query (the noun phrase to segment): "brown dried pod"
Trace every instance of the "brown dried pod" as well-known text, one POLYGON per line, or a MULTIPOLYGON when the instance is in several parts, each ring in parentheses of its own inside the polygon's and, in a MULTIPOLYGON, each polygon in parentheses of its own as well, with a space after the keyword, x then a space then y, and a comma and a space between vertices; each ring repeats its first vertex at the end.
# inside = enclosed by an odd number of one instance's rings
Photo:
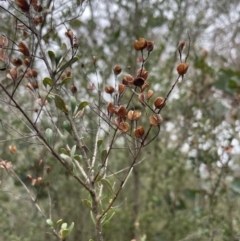
POLYGON ((186 44, 186 42, 184 41, 180 41, 178 47, 178 51, 181 53, 183 49, 186 44))
POLYGON ((131 86, 132 85, 134 81, 134 77, 132 75, 128 74, 124 76, 122 80, 122 84, 126 85, 127 86, 131 86))
POLYGON ((144 128, 142 126, 138 126, 135 130, 134 128, 134 134, 136 138, 142 138, 144 136, 145 132, 144 128))
POLYGON ((152 90, 148 90, 147 95, 146 97, 147 101, 153 96, 154 91, 152 90))
POLYGON ((24 63, 28 68, 30 65, 30 60, 26 58, 25 60, 24 58, 24 63))
POLYGON ((141 93, 138 95, 138 99, 140 103, 144 106, 145 106, 145 98, 143 93, 141 93))
POLYGON ((13 154, 15 154, 17 150, 17 147, 14 145, 10 145, 9 147, 9 151, 13 154))
POLYGON ((34 186, 35 186, 35 185, 37 181, 38 180, 34 178, 34 179, 31 180, 31 185, 34 186))
POLYGON ((77 91, 77 87, 74 85, 72 85, 71 90, 72 94, 75 94, 77 91))
POLYGON ((70 71, 69 69, 66 73, 67 78, 68 77, 71 77, 72 73, 71 69, 70 71))
POLYGON ((105 88, 105 92, 109 94, 112 94, 114 91, 115 90, 114 87, 110 86, 106 86, 105 88))
POLYGON ((146 69, 141 68, 139 69, 138 69, 137 73, 137 77, 142 77, 145 81, 148 77, 148 71, 144 70, 146 69))
POLYGON ((188 69, 189 65, 186 61, 185 63, 180 63, 177 67, 177 71, 179 75, 183 76, 185 73, 186 75, 186 73, 188 69))
POLYGON ((32 85, 34 89, 38 89, 39 88, 38 81, 37 83, 36 81, 32 83, 32 85))
POLYGON ((26 179, 30 181, 32 180, 32 177, 29 173, 27 176, 26 174, 26 179))
POLYGON ((46 167, 46 172, 49 174, 51 172, 52 168, 49 166, 46 167))
POLYGON ((30 56, 30 54, 27 44, 25 42, 21 41, 18 46, 19 50, 23 55, 24 53, 24 56, 30 56))
POLYGON ((41 12, 43 9, 44 8, 40 5, 34 4, 33 7, 36 12, 41 12))
POLYGON ((115 75, 119 75, 120 74, 122 70, 121 66, 117 65, 115 67, 114 65, 113 71, 115 75))
POLYGON ((118 127, 121 131, 122 132, 126 133, 129 129, 130 127, 129 123, 127 122, 122 121, 122 122, 119 123, 118 127))
POLYGON ((141 88, 141 92, 143 92, 149 85, 149 83, 145 81, 141 88))
POLYGON ((2 48, 3 47, 7 47, 8 45, 8 39, 5 35, 1 34, 0 35, 0 47, 2 48))
POLYGON ((28 3, 27 0, 15 0, 16 5, 24 12, 28 12, 30 8, 28 3))
POLYGON ((143 38, 139 38, 139 40, 135 40, 134 45, 135 50, 138 51, 145 49, 147 46, 147 40, 143 38))
POLYGON ((119 94, 122 94, 124 92, 125 86, 124 84, 119 84, 118 86, 118 90, 119 94))
POLYGON ((18 67, 22 65, 23 64, 22 60, 18 58, 15 58, 11 60, 11 62, 14 66, 18 67))
POLYGON ((113 114, 114 112, 114 107, 113 103, 109 102, 111 103, 108 103, 107 108, 108 114, 113 114))
POLYGON ((136 121, 140 118, 141 114, 141 112, 137 110, 130 110, 128 113, 128 119, 131 121, 136 121))
POLYGON ((127 114, 127 110, 124 106, 120 106, 115 113, 120 117, 122 118, 126 118, 127 114))
POLYGON ((160 114, 154 114, 150 116, 149 119, 150 125, 155 126, 159 126, 163 121, 163 120, 160 114))
POLYGON ((37 16, 33 18, 33 23, 34 21, 35 26, 39 26, 38 25, 43 23, 43 19, 44 20, 42 16, 37 17, 39 16, 37 16))
POLYGON ((38 71, 35 69, 31 69, 32 75, 35 79, 38 75, 38 71))
POLYGON ((15 68, 11 68, 9 71, 9 73, 7 75, 8 78, 14 80, 12 81, 16 81, 18 77, 17 69, 15 68))
POLYGON ((66 33, 65 31, 65 35, 69 38, 71 46, 73 46, 73 39, 74 35, 72 30, 70 29, 68 29, 66 33))
POLYGON ((42 177, 38 177, 37 180, 38 184, 42 184, 43 182, 43 178, 42 177))
POLYGON ((134 79, 133 83, 135 86, 142 87, 145 82, 145 79, 141 77, 138 77, 134 79))
POLYGON ((27 82, 26 88, 27 88, 32 91, 34 91, 34 89, 33 85, 29 82, 28 84, 27 82))
POLYGON ((160 109, 164 107, 166 102, 165 102, 163 97, 157 97, 154 102, 154 105, 156 109, 160 109))
POLYGON ((154 48, 154 42, 152 41, 147 41, 147 47, 146 48, 148 52, 151 52, 154 48))

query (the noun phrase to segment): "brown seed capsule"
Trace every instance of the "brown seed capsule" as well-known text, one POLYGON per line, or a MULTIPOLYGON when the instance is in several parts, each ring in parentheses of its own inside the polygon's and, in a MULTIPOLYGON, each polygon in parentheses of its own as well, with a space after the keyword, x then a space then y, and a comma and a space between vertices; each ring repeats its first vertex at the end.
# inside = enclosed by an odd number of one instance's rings
POLYGON ((108 103, 107 108, 108 114, 113 114, 114 112, 114 107, 113 103, 109 102, 111 103, 108 103))
POLYGON ((9 151, 13 154, 15 154, 17 150, 17 147, 14 145, 10 145, 9 147, 9 151))
POLYGON ((38 71, 35 69, 30 70, 32 71, 32 77, 36 78, 38 75, 38 71))
POLYGON ((136 138, 142 138, 144 136, 145 132, 143 127, 142 126, 138 126, 135 130, 134 128, 134 134, 136 138))
POLYGON ((30 8, 28 3, 27 0, 16 0, 15 2, 18 7, 24 12, 28 12, 30 8))
POLYGON ((152 90, 148 90, 146 100, 147 98, 147 102, 153 95, 154 91, 152 90))
POLYGON ((183 49, 186 44, 186 42, 184 41, 180 41, 178 47, 179 52, 181 53, 183 49))
POLYGON ((27 176, 26 174, 26 179, 30 181, 32 180, 32 177, 29 173, 27 176))
POLYGON ((14 66, 18 67, 22 65, 22 60, 18 58, 17 59, 15 58, 11 60, 11 62, 14 66))
POLYGON ((114 91, 115 90, 114 87, 110 86, 106 86, 105 88, 105 92, 109 94, 112 94, 114 91))
POLYGON ((74 85, 72 85, 71 90, 72 94, 75 94, 77 91, 77 87, 74 85))
POLYGON ((70 29, 68 29, 66 33, 65 31, 65 36, 67 36, 69 38, 71 46, 73 46, 73 39, 74 35, 72 30, 70 29))
POLYGON ((26 88, 27 88, 32 91, 34 91, 34 89, 33 85, 29 82, 28 84, 27 82, 26 88))
POLYGON ((156 109, 160 109, 164 107, 165 105, 165 103, 164 98, 160 97, 157 97, 154 102, 154 105, 156 109))
POLYGON ((140 118, 141 114, 141 112, 136 110, 130 110, 128 113, 128 119, 131 121, 136 121, 140 118))
POLYGON ((154 114, 150 116, 149 119, 150 125, 155 126, 159 126, 163 121, 163 120, 160 114, 154 114))
POLYGON ((119 123, 118 127, 122 132, 126 133, 129 129, 130 127, 128 123, 123 121, 119 123))
POLYGON ((43 178, 42 177, 38 177, 37 180, 38 184, 42 184, 43 182, 43 178))
POLYGON ((19 50, 23 55, 24 53, 24 56, 30 56, 30 54, 27 44, 25 42, 21 41, 18 46, 19 50))
POLYGON ((149 85, 149 83, 145 81, 141 88, 141 92, 143 92, 149 85))
POLYGON ((127 75, 123 77, 122 81, 122 85, 123 84, 127 86, 131 86, 133 84, 134 78, 134 77, 129 74, 127 74, 127 75))
POLYGON ((177 71, 179 75, 184 76, 182 75, 186 74, 187 70, 188 70, 189 64, 187 63, 180 63, 177 67, 177 71))
POLYGON ((30 62, 29 59, 25 58, 27 59, 24 59, 24 63, 28 68, 30 66, 30 62))
POLYGON ((119 84, 118 86, 118 90, 119 94, 122 94, 125 88, 125 85, 123 84, 119 84))
POLYGON ((17 69, 16 68, 12 68, 9 70, 9 74, 7 74, 7 76, 8 78, 14 80, 12 81, 16 81, 18 77, 17 73, 17 69))
POLYGON ((138 77, 134 79, 133 83, 135 86, 142 87, 145 81, 144 78, 140 77, 138 77))
POLYGON ((137 73, 137 77, 142 77, 145 81, 148 77, 148 71, 144 70, 146 69, 141 68, 139 69, 138 69, 137 73))
POLYGON ((32 179, 31 181, 31 185, 34 186, 36 184, 37 180, 38 179, 32 179))
POLYGON ((127 110, 124 106, 120 106, 116 111, 115 113, 120 117, 124 119, 125 117, 126 119, 127 114, 127 110))
POLYGON ((147 41, 147 48, 146 48, 148 52, 151 52, 154 48, 154 42, 152 41, 147 41))
POLYGON ((147 47, 147 43, 146 39, 142 38, 139 38, 139 40, 135 40, 134 45, 135 50, 138 51, 145 49, 147 47))
POLYGON ((49 174, 51 172, 52 168, 49 166, 46 167, 46 172, 49 174))
POLYGON ((121 66, 117 65, 115 67, 114 65, 113 71, 115 75, 119 75, 120 74, 122 70, 121 66))

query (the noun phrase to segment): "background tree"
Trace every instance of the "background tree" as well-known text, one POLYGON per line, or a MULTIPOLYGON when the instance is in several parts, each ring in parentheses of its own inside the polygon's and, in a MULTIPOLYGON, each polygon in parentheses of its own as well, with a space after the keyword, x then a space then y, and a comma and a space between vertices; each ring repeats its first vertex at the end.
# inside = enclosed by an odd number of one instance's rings
MULTIPOLYGON (((237 1, 169 1, 106 1, 74 2, 70 5, 64 0, 60 6, 54 1, 37 2, 37 6, 42 6, 43 10, 38 14, 38 7, 33 11, 35 23, 29 22, 28 13, 18 5, 23 1, 1 2, 1 32, 8 38, 8 45, 1 49, 4 58, 0 58, 4 69, 7 59, 22 58, 22 54, 17 52, 20 43, 24 37, 31 55, 29 69, 38 69, 38 76, 27 77, 24 69, 18 69, 18 79, 14 81, 13 65, 8 66, 1 76, 1 85, 17 98, 18 104, 32 119, 36 119, 40 109, 45 111, 38 118, 38 127, 45 138, 52 138, 50 146, 59 151, 63 147, 67 150, 65 143, 72 149, 75 142, 66 130, 66 115, 57 109, 51 110, 49 106, 54 107, 54 101, 50 96, 46 108, 36 94, 46 96, 51 87, 48 82, 53 80, 43 59, 45 54, 51 68, 70 47, 66 61, 72 61, 74 51, 65 34, 70 28, 76 36, 79 44, 77 55, 80 59, 74 64, 68 63, 64 78, 58 82, 65 82, 51 93, 61 95, 63 90, 65 103, 73 85, 78 91, 74 96, 81 101, 93 102, 98 96, 98 92, 89 88, 93 85, 103 88, 107 85, 114 85, 114 77, 112 70, 115 64, 121 65, 123 71, 119 78, 119 82, 128 73, 134 76, 141 65, 141 55, 133 49, 134 40, 143 37, 154 41, 154 49, 144 66, 149 72, 148 81, 157 96, 165 96, 177 76, 176 65, 178 58, 177 46, 180 40, 186 40, 187 30, 191 33, 192 45, 189 61, 190 65, 188 73, 175 89, 162 113, 164 121, 158 138, 145 149, 139 159, 141 163, 135 167, 127 183, 117 200, 115 214, 111 220, 103 227, 106 240, 116 239, 123 240, 139 239, 154 240, 200 240, 238 240, 239 234, 238 202, 239 188, 238 165, 239 157, 239 64, 238 5, 237 1), (34 91, 30 88, 35 82, 35 77, 40 87, 34 91), (52 64, 48 55, 50 49, 55 56, 52 64), (41 41, 31 32, 35 29, 39 34, 41 41), (23 26, 21 20, 29 26, 30 30, 23 26), (66 77, 71 71, 71 81, 66 77), (65 136, 62 140, 60 133, 65 136), (67 42, 67 48, 63 46, 67 42)), ((74 232, 69 236, 69 240, 94 238, 94 225, 89 215, 90 210, 85 207, 90 199, 86 191, 78 186, 66 171, 37 139, 35 134, 6 96, 1 88, 1 120, 2 160, 11 161, 18 176, 9 177, 4 169, 1 172, 1 214, 3 221, 0 225, 4 238, 14 240, 40 240, 44 237, 49 238, 50 228, 45 224, 44 219, 51 218, 54 222, 57 234, 56 221, 62 219, 69 224, 75 223, 74 232), (26 185, 44 214, 43 220, 38 209, 33 209, 29 194, 25 192, 22 184, 26 185), (16 177, 21 177, 22 185, 16 177), (39 176, 44 179, 42 185, 39 176)), ((86 108, 84 119, 78 119, 78 126, 83 134, 84 142, 90 150, 94 150, 95 140, 98 125, 94 121, 99 109, 93 113, 86 108)), ((107 174, 109 183, 117 185, 119 181, 113 173, 130 165, 123 151, 115 150, 114 155, 115 160, 107 174)), ((109 136, 103 129, 98 133, 103 140, 109 136)), ((96 168, 95 173, 101 169, 101 159, 99 155, 96 168)), ((106 205, 109 194, 105 188, 103 203, 106 205)), ((143 107, 135 101, 134 103, 144 116, 143 107)), ((121 135, 119 145, 127 142, 121 135)), ((153 131, 148 138, 155 137, 153 131)), ((120 175, 120 181, 123 176, 123 171, 120 175)), ((143 125, 147 126, 147 118, 143 125)))

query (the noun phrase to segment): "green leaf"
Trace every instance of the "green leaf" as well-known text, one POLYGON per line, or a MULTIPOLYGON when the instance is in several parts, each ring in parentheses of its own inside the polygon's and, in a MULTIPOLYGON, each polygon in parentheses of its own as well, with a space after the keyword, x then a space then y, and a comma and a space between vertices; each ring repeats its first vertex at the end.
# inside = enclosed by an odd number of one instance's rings
POLYGON ((69 121, 67 120, 66 119, 63 123, 63 126, 65 130, 71 134, 72 134, 72 127, 69 121))
POLYGON ((78 112, 83 109, 88 105, 88 102, 85 101, 80 103, 76 112, 78 112))
POLYGON ((97 146, 98 148, 102 145, 103 141, 104 140, 98 140, 97 142, 97 146))
POLYGON ((109 181, 108 180, 103 178, 103 179, 100 180, 102 185, 109 191, 109 193, 113 195, 114 196, 115 195, 111 185, 109 181))
POLYGON ((74 96, 70 96, 71 107, 72 115, 76 114, 75 113, 76 107, 77 104, 76 103, 76 98, 74 96))
POLYGON ((68 67, 72 65, 74 63, 78 61, 78 57, 74 56, 76 57, 74 57, 61 67, 57 70, 57 74, 58 73, 64 70, 68 67))
POLYGON ((63 99, 58 95, 55 95, 55 104, 58 109, 64 112, 67 112, 68 110, 63 99))
POLYGON ((128 180, 132 172, 133 168, 132 166, 125 180, 123 186, 122 184, 122 189, 124 187, 128 180))
POLYGON ((74 225, 75 225, 73 221, 69 227, 69 234, 73 231, 74 225))
POLYGON ((62 154, 61 152, 60 157, 65 160, 69 160, 71 159, 69 155, 67 155, 63 153, 62 154), (70 158, 70 159, 69 159, 69 158, 70 158))
POLYGON ((53 225, 54 225, 52 220, 51 219, 47 219, 46 222, 49 226, 53 227, 53 225))
POLYGON ((237 82, 233 80, 229 80, 228 86, 230 87, 228 88, 235 89, 239 86, 238 85, 237 82))
POLYGON ((83 205, 88 208, 91 209, 92 209, 92 205, 90 201, 86 199, 82 199, 83 205))
POLYGON ((94 216, 92 211, 90 211, 90 215, 92 220, 94 224, 96 224, 94 216))
POLYGON ((63 241, 69 234, 69 229, 62 229, 61 232, 61 237, 63 241))
POLYGON ((53 136, 53 131, 49 128, 47 128, 45 132, 45 136, 47 141, 50 145, 52 144, 53 136))
POLYGON ((59 219, 56 223, 57 226, 60 226, 62 224, 63 220, 64 219, 59 219))
POLYGON ((62 223, 61 228, 62 229, 67 229, 67 223, 62 223))
POLYGON ((71 158, 73 159, 76 149, 76 145, 74 145, 71 150, 70 153, 71 158))
POLYGON ((48 55, 51 61, 52 67, 53 68, 55 68, 55 53, 53 51, 49 50, 48 53, 48 55))
POLYGON ((63 56, 62 53, 58 52, 60 53, 57 53, 56 57, 55 55, 55 63, 57 67, 59 63, 63 56))
POLYGON ((231 186, 232 190, 240 194, 240 178, 238 177, 237 177, 232 181, 231 186))
POLYGON ((71 77, 66 77, 68 78, 65 78, 62 82, 57 85, 60 86, 61 86, 70 82, 72 79, 71 77))
POLYGON ((107 220, 102 223, 102 225, 104 225, 112 219, 112 218, 115 214, 115 212, 113 212, 107 220))
POLYGON ((74 157, 73 157, 76 161, 81 162, 82 157, 80 156, 82 155, 74 155, 74 157))
POLYGON ((103 163, 106 159, 107 155, 107 150, 103 150, 101 153, 101 160, 103 163))
POLYGON ((67 155, 69 155, 69 151, 64 148, 60 148, 60 153, 67 155))
POLYGON ((47 87, 48 84, 50 87, 53 86, 53 82, 51 78, 47 77, 46 77, 43 79, 43 83, 44 87, 47 87))

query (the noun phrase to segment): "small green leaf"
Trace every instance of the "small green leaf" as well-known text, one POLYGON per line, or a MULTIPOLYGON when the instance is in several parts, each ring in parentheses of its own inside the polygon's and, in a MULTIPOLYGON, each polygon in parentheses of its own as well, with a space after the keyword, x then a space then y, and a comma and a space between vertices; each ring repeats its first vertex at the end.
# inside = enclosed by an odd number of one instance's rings
POLYGON ((115 214, 115 213, 114 211, 106 221, 101 224, 104 225, 112 219, 112 218, 115 214))
POLYGON ((55 53, 53 51, 49 50, 48 53, 48 55, 51 61, 52 67, 53 68, 55 68, 55 53))
POLYGON ((57 85, 60 86, 61 86, 66 84, 70 82, 72 79, 71 77, 66 77, 68 78, 65 78, 62 82, 57 85))
POLYGON ((53 131, 49 128, 47 128, 45 132, 45 136, 47 141, 50 145, 52 144, 53 136, 53 131))
POLYGON ((54 225, 51 219, 47 219, 46 222, 48 225, 52 227, 54 225))
POLYGON ((127 182, 127 181, 129 178, 132 172, 133 168, 132 166, 125 180, 123 186, 122 184, 122 189, 124 187, 127 182))
POLYGON ((74 145, 71 150, 70 153, 71 158, 73 159, 76 149, 76 145, 74 145))
POLYGON ((55 63, 57 67, 59 63, 63 56, 62 53, 58 52, 60 53, 57 53, 56 57, 55 55, 55 63))
POLYGON ((106 159, 107 155, 107 150, 103 150, 101 153, 101 160, 103 163, 106 159))
POLYGON ((73 231, 74 225, 75 225, 73 221, 69 227, 69 234, 73 231))
POLYGON ((67 112, 68 110, 64 101, 59 95, 55 95, 55 104, 58 109, 64 112, 67 112))
POLYGON ((63 229, 61 231, 61 235, 63 241, 66 237, 67 237, 69 233, 69 229, 63 229))
POLYGON ((62 153, 66 155, 69 155, 69 151, 64 148, 60 148, 60 153, 62 153))
POLYGON ((90 201, 86 199, 82 199, 83 205, 88 208, 91 209, 92 209, 92 205, 90 201))
POLYGON ((103 178, 103 179, 100 180, 102 185, 109 191, 109 193, 113 195, 114 196, 115 195, 111 185, 109 181, 108 180, 103 178))
POLYGON ((229 80, 228 84, 229 88, 234 89, 236 89, 238 86, 237 82, 234 80, 229 80))
POLYGON ((89 104, 87 103, 89 102, 85 101, 80 103, 76 112, 78 112, 83 109, 89 104))
POLYGON ((50 87, 53 86, 53 82, 51 78, 47 77, 46 77, 43 79, 43 83, 44 87, 47 87, 48 84, 50 87))
POLYGON ((74 155, 74 159, 79 162, 81 162, 82 158, 81 155, 74 155))
POLYGON ((61 152, 60 157, 65 160, 69 160, 71 159, 70 156, 66 154, 62 153, 61 152), (69 159, 69 158, 70 158, 70 159, 69 159))
POLYGON ((56 223, 57 226, 60 226, 62 224, 63 220, 64 219, 59 219, 56 223))
POLYGON ((58 73, 64 70, 68 67, 72 65, 74 63, 78 61, 78 57, 74 56, 76 57, 74 57, 61 67, 57 70, 57 74, 58 73))
POLYGON ((67 223, 62 223, 61 228, 62 229, 67 229, 67 223))
POLYGON ((71 103, 71 107, 72 115, 76 114, 75 113, 76 107, 77 103, 76 105, 76 100, 74 96, 71 96, 70 99, 71 103))
POLYGON ((72 134, 72 127, 69 121, 67 120, 66 119, 63 123, 63 126, 65 130, 71 134, 72 134))
POLYGON ((97 146, 98 148, 102 145, 103 141, 104 140, 98 140, 97 142, 97 146))
POLYGON ((94 216, 92 211, 90 211, 90 215, 92 220, 94 224, 96 224, 94 216))

